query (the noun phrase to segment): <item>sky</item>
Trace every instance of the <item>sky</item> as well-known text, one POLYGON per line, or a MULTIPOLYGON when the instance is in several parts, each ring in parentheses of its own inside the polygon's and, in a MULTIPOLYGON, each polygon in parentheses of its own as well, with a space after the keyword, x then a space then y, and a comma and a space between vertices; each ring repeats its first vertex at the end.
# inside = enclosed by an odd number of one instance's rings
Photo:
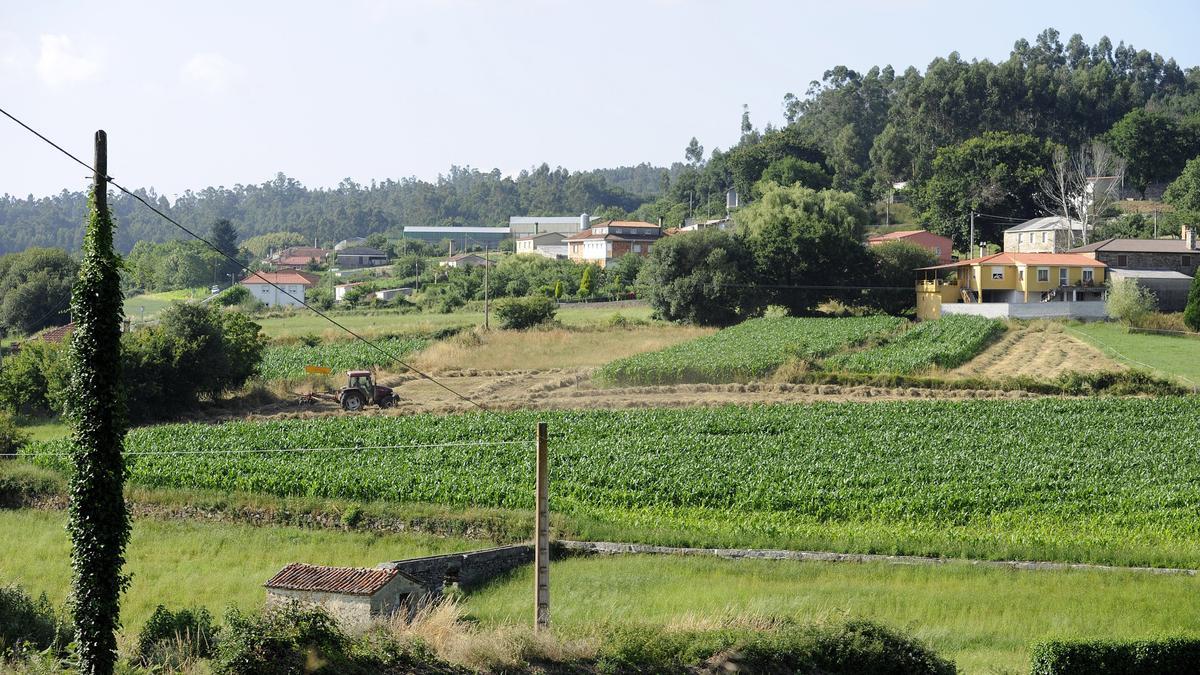
MULTIPOLYGON (((1200 43, 1193 36, 1200 19, 1200 2, 1021 1, 841 0, 823 2, 680 0, 412 0, 139 2, 128 0, 89 2, 0 0, 0 106, 90 162, 94 129, 109 132, 109 174, 128 186, 151 187, 168 196, 212 186, 263 183, 280 171, 311 187, 332 187, 347 176, 358 182, 414 176, 430 181, 456 164, 511 174, 546 163, 574 170, 678 161, 693 135, 709 150, 736 143, 743 103, 756 126, 781 121, 783 95, 802 92, 827 69, 840 64, 862 71, 889 63, 899 72, 957 51, 966 59, 1004 60, 1017 38, 1032 39, 1047 26, 1094 44, 1102 35, 1175 58, 1183 68, 1200 64, 1200 43)), ((87 172, 0 116, 0 194, 41 196, 87 187, 87 172)))

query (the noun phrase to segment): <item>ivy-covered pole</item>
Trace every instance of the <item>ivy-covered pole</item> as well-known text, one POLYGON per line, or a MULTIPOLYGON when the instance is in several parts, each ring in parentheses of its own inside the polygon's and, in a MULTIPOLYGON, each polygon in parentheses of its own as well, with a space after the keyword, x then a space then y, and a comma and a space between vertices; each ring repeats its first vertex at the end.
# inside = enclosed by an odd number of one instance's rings
POLYGON ((116 630, 119 626, 119 599, 128 579, 121 571, 131 523, 123 500, 124 465, 122 451, 126 413, 120 387, 120 330, 123 302, 119 276, 120 259, 113 249, 113 224, 107 204, 106 135, 101 129, 95 136, 95 173, 79 275, 73 287, 71 313, 75 325, 69 352, 71 371, 68 412, 74 440, 74 470, 70 479, 69 530, 72 541, 72 610, 82 675, 111 675, 117 656, 116 630))

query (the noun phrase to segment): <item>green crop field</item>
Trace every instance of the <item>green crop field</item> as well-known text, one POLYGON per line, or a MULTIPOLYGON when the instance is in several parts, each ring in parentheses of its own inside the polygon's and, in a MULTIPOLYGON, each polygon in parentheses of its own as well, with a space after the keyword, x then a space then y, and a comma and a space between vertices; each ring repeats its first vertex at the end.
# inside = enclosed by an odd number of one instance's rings
MULTIPOLYGON (((302 344, 272 345, 266 349, 260 368, 260 374, 267 379, 278 379, 304 376, 306 365, 325 366, 337 371, 392 365, 392 359, 361 341, 335 341, 310 347, 302 344)), ((423 348, 428 344, 428 339, 415 338, 388 338, 377 341, 380 348, 398 358, 404 358, 408 355, 423 348)))
MULTIPOLYGON (((1200 420, 1200 398, 1176 397, 1152 399, 1046 399, 1011 401, 852 403, 687 409, 489 413, 448 416, 367 416, 160 426, 133 430, 128 437, 130 480, 143 485, 519 509, 531 508, 532 437, 535 420, 551 424, 552 510, 571 521, 572 535, 591 539, 622 538, 668 544, 773 547, 1200 567, 1200 420), (350 447, 368 449, 267 453, 260 450, 350 447)), ((64 452, 67 441, 29 445, 32 452, 64 452)), ((61 457, 40 457, 39 462, 66 467, 61 457)))
POLYGON ((856 318, 800 318, 784 317, 752 319, 710 335, 662 350, 633 356, 615 361, 600 369, 596 376, 601 382, 626 385, 645 385, 690 382, 718 383, 746 381, 764 377, 791 358, 811 359, 823 356, 895 330, 903 323, 902 319, 885 316, 856 318))
POLYGON ((856 352, 837 355, 827 360, 824 365, 827 369, 858 372, 912 374, 934 367, 954 368, 967 362, 981 351, 997 336, 1004 332, 1006 326, 1000 321, 972 316, 950 315, 934 321, 926 321, 877 347, 856 352))

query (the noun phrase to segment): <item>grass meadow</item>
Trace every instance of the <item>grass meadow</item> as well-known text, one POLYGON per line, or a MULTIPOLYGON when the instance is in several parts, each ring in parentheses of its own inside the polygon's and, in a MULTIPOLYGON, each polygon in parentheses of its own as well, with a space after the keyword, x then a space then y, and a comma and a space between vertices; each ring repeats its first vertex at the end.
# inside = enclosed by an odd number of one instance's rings
POLYGON ((1189 386, 1200 387, 1200 339, 1162 335, 1131 333, 1119 324, 1107 322, 1094 322, 1067 326, 1068 332, 1086 340, 1111 357, 1135 367, 1150 367, 1165 376, 1182 380, 1189 386))
MULTIPOLYGON (((765 617, 787 617, 802 622, 826 619, 869 618, 911 631, 968 673, 1027 672, 1029 643, 1052 637, 1129 638, 1200 632, 1200 605, 1192 600, 1200 590, 1200 579, 1185 576, 1103 571, 1017 571, 951 563, 928 567, 901 565, 717 559, 704 557, 624 556, 555 560, 551 570, 552 627, 565 637, 594 635, 606 624, 654 623, 676 628, 709 628, 765 617)), ((124 641, 129 642, 157 605, 207 607, 218 616, 230 605, 245 609, 261 607, 264 595, 261 584, 283 565, 295 561, 348 566, 372 566, 384 560, 483 547, 485 542, 415 535, 381 535, 350 532, 139 519, 135 522, 126 568, 133 580, 123 602, 124 641)), ((63 602, 70 578, 69 549, 63 512, 0 511, 0 541, 15 542, 0 559, 0 584, 17 583, 35 595, 44 591, 56 603, 63 602)), ((531 570, 525 569, 465 597, 464 610, 485 627, 527 623, 530 613, 531 570)))

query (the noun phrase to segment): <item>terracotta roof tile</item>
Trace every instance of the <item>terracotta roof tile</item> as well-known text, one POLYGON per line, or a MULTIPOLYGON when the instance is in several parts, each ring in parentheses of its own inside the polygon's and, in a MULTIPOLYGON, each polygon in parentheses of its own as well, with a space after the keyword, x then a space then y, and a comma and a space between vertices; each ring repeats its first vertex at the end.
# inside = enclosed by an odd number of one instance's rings
POLYGON ((242 284, 261 284, 272 283, 277 285, 286 284, 298 284, 306 286, 313 286, 319 281, 319 277, 296 270, 289 271, 269 272, 254 272, 241 281, 242 284))
POLYGON ((38 337, 41 341, 52 343, 62 343, 73 331, 75 326, 73 322, 63 326, 47 330, 38 337))
POLYGON ((333 567, 296 563, 292 563, 282 569, 263 585, 268 588, 304 591, 313 591, 359 595, 372 595, 380 590, 401 573, 395 569, 377 568, 373 569, 333 567))

